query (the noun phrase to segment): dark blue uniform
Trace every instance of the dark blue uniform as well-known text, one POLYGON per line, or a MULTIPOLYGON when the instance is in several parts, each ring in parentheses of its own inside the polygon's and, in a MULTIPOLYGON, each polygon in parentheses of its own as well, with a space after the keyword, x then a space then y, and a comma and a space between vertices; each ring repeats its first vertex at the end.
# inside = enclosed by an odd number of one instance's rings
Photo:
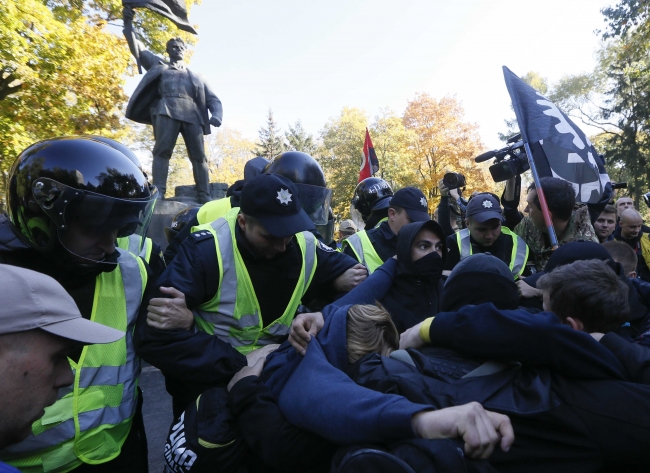
MULTIPOLYGON (((176 415, 199 394, 209 387, 226 383, 238 369, 246 365, 246 358, 228 344, 217 337, 200 331, 180 330, 162 331, 150 327, 145 323, 141 323, 136 331, 135 340, 138 352, 143 359, 162 370, 167 380, 167 389, 174 398, 174 410, 176 415)), ((299 247, 293 239, 287 247, 286 251, 270 259, 258 256, 249 248, 237 225, 235 231, 237 245, 247 269, 260 306, 264 327, 281 316, 288 305, 298 280, 302 264, 302 255, 299 247)), ((184 241, 177 254, 157 281, 157 286, 174 287, 185 295, 188 308, 193 309, 210 300, 216 295, 220 283, 215 241, 211 233, 197 231, 184 241)), ((307 305, 312 299, 331 300, 336 295, 331 283, 350 268, 357 264, 357 260, 335 251, 318 240, 317 245, 317 266, 309 289, 302 301, 307 305)))

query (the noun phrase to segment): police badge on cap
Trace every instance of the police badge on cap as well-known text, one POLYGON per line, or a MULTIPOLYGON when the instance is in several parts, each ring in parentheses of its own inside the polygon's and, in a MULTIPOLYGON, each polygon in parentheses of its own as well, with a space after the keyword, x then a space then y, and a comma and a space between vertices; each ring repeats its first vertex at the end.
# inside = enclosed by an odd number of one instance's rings
POLYGON ((267 231, 275 237, 282 238, 304 231, 315 229, 312 221, 302 208, 295 185, 286 177, 274 174, 263 174, 248 181, 242 189, 240 199, 240 208, 242 213, 256 218, 267 231))

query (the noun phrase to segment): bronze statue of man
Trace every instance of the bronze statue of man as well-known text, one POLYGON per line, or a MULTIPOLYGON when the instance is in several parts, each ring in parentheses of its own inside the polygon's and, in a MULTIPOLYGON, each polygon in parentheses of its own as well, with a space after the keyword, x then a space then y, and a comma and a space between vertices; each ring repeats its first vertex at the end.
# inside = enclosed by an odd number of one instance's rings
POLYGON ((153 183, 159 190, 162 196, 165 195, 169 164, 179 133, 183 136, 189 157, 192 164, 198 203, 204 203, 211 200, 209 189, 209 174, 204 146, 203 135, 210 134, 210 124, 218 128, 222 122, 222 103, 201 76, 188 70, 183 61, 186 46, 181 38, 172 38, 167 44, 168 62, 145 49, 132 33, 132 10, 125 9, 125 20, 124 33, 133 55, 147 71, 129 101, 126 112, 126 117, 137 122, 152 125, 154 130, 155 145, 153 151, 153 183))

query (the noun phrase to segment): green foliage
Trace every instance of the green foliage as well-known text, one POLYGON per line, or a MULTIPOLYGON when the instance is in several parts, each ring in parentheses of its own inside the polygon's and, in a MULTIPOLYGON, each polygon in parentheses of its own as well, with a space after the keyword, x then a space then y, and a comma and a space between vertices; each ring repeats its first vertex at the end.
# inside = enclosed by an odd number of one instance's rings
POLYGON ((361 156, 365 135, 365 129, 368 124, 368 117, 361 109, 345 107, 338 117, 332 118, 327 122, 321 132, 322 148, 319 154, 318 160, 325 173, 328 185, 333 191, 332 207, 335 214, 346 218, 348 214, 350 201, 358 181, 360 164, 362 160, 361 156))
POLYGON ((415 169, 408 164, 413 160, 413 144, 416 139, 416 134, 411 130, 405 128, 402 117, 397 116, 392 110, 384 109, 375 119, 370 128, 370 133, 376 154, 381 165, 377 176, 387 181, 394 190, 410 185, 417 180, 415 169))
POLYGON ((605 8, 601 11, 605 17, 609 28, 603 35, 604 39, 614 38, 627 35, 633 29, 640 28, 646 31, 648 27, 647 22, 650 15, 650 4, 645 0, 622 0, 619 4, 605 8))
POLYGON ((258 132, 259 140, 256 144, 256 149, 251 152, 256 156, 263 156, 270 160, 274 158, 285 150, 285 146, 281 136, 281 132, 274 118, 272 110, 269 108, 267 119, 266 127, 261 127, 258 132))
MULTIPOLYGON (((53 136, 91 133, 119 138, 124 131, 123 110, 127 97, 123 91, 125 75, 132 71, 134 65, 124 39, 108 30, 106 25, 122 19, 121 0, 0 0, 0 121, 0 173, 4 175, 20 152, 33 142, 53 136)), ((168 20, 147 10, 138 9, 135 21, 142 34, 142 40, 155 52, 164 52, 166 40, 172 36, 183 36, 191 45, 196 39, 178 29, 168 20)), ((186 0, 188 8, 199 1, 186 0)), ((4 179, 0 179, 0 192, 4 193, 2 188, 4 179)))
MULTIPOLYGON (((601 130, 592 140, 600 152, 604 154, 607 170, 613 180, 628 182, 628 190, 623 192, 633 198, 638 207, 642 195, 648 191, 650 186, 650 76, 649 67, 650 37, 646 38, 647 16, 644 12, 640 17, 624 19, 620 17, 616 26, 606 35, 617 38, 604 44, 599 54, 598 64, 592 73, 563 78, 554 88, 554 95, 558 105, 568 113, 601 130), (624 20, 636 24, 635 28, 623 25, 624 20)), ((620 13, 626 5, 636 8, 629 2, 623 2, 615 10, 620 13)), ((614 10, 610 10, 609 15, 615 15, 614 10)))
POLYGON ((317 151, 318 146, 314 141, 313 136, 307 133, 304 129, 300 120, 298 120, 293 127, 289 125, 289 131, 285 132, 285 149, 295 151, 300 151, 312 155, 317 151))

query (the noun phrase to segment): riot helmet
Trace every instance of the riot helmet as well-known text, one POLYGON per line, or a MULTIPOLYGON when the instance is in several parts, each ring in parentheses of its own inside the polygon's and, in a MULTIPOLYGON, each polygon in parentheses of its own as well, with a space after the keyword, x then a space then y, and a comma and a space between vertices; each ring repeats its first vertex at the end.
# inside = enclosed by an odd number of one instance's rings
POLYGON ((184 227, 192 222, 196 222, 198 212, 201 207, 195 206, 197 207, 188 207, 175 214, 171 222, 170 227, 165 227, 164 230, 167 241, 171 242, 184 227))
POLYGON ((76 266, 83 268, 114 267, 117 263, 117 253, 107 254, 100 251, 93 242, 110 240, 135 234, 145 236, 158 193, 156 188, 150 185, 141 170, 119 149, 93 137, 77 137, 53 138, 33 144, 20 154, 9 172, 8 215, 17 232, 29 245, 47 255, 73 256, 72 260, 76 266))
POLYGON ((137 156, 130 148, 123 144, 117 141, 103 136, 97 135, 80 135, 79 138, 86 138, 91 139, 102 142, 116 149, 126 156, 130 160, 133 162, 144 175, 147 180, 149 180, 149 177, 142 167, 140 160, 137 156))
POLYGON ((247 161, 244 167, 244 181, 248 181, 257 176, 263 173, 265 168, 269 165, 270 161, 262 156, 258 156, 247 161))
POLYGON ((279 155, 263 169, 265 173, 282 175, 292 181, 296 186, 301 204, 303 209, 314 223, 325 242, 333 241, 334 227, 334 218, 331 208, 332 190, 327 188, 324 172, 318 163, 311 155, 298 151, 288 151, 279 155))
POLYGON ((393 195, 393 191, 389 184, 383 179, 374 177, 369 177, 358 183, 351 201, 350 213, 353 220, 358 228, 364 228, 372 212, 388 208, 393 195))

